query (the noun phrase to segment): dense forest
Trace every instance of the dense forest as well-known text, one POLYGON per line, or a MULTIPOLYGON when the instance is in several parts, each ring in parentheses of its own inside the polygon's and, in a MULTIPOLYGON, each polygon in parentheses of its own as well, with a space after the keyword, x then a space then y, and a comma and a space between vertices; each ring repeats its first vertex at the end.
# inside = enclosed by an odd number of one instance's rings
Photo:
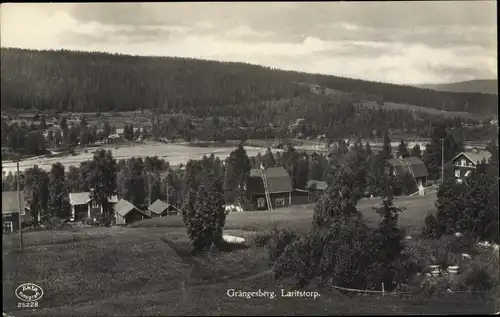
POLYGON ((258 102, 298 98, 310 94, 310 88, 303 83, 313 84, 348 93, 352 98, 404 103, 450 111, 462 111, 485 115, 496 115, 498 96, 489 94, 439 92, 426 89, 323 75, 284 71, 242 63, 230 63, 171 57, 144 57, 99 53, 60 51, 39 51, 1 48, 1 99, 2 109, 35 109, 43 111, 50 109, 58 111, 83 112, 125 111, 147 109, 157 109, 170 112, 183 112, 188 114, 225 113, 241 110, 233 105, 251 105, 258 102))

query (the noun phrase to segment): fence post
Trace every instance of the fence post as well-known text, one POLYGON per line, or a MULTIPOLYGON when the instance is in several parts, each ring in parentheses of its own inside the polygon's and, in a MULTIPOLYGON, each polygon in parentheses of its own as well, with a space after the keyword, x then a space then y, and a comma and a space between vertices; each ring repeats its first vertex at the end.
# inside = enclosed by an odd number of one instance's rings
POLYGON ((385 291, 384 284, 382 281, 382 295, 385 296, 385 291))

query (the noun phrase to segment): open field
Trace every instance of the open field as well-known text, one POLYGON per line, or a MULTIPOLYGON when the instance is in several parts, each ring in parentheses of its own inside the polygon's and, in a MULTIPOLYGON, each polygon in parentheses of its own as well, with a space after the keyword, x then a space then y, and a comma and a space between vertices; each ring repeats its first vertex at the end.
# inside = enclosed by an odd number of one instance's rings
MULTIPOLYGON (((173 224, 168 227, 128 228, 90 228, 86 229, 31 232, 25 234, 25 250, 23 254, 15 252, 17 235, 8 235, 3 239, 4 277, 4 311, 16 316, 109 316, 232 315, 314 315, 432 313, 489 313, 494 309, 480 301, 453 298, 427 300, 396 296, 348 296, 332 290, 322 289, 308 289, 320 293, 319 298, 280 298, 281 290, 274 284, 265 248, 255 246, 230 252, 216 253, 189 259, 178 250, 188 250, 188 241, 183 226, 173 224), (35 283, 43 288, 44 294, 37 309, 19 309, 13 291, 19 284, 27 282, 35 283), (246 291, 276 291, 276 298, 234 298, 227 296, 227 290, 232 289, 246 291)), ((235 213, 228 216, 226 233, 248 238, 263 230, 255 225, 271 228, 273 221, 281 221, 281 225, 311 224, 311 205, 280 211, 253 213, 235 213)), ((424 208, 430 207, 433 200, 425 197, 411 197, 399 202, 408 208, 402 222, 409 224, 421 223, 424 208)), ((376 219, 369 211, 374 202, 366 200, 359 205, 367 216, 376 219)), ((173 219, 181 220, 176 217, 165 217, 160 220, 173 219)))
POLYGON ((408 104, 401 103, 385 102, 382 106, 373 101, 364 101, 361 103, 356 104, 361 107, 376 108, 382 107, 381 108, 389 110, 406 110, 416 112, 420 112, 432 115, 444 117, 448 118, 459 117, 469 119, 475 119, 477 120, 484 119, 484 117, 474 114, 468 112, 446 111, 438 109, 424 107, 408 104))
MULTIPOLYGON (((107 150, 111 150, 115 159, 126 159, 134 156, 136 157, 157 156, 166 160, 173 166, 186 163, 192 159, 200 159, 205 155, 209 156, 213 154, 223 160, 235 149, 231 147, 200 147, 188 146, 180 144, 167 144, 152 142, 146 144, 138 144, 131 146, 107 145, 101 147, 107 150)), ((78 166, 83 161, 91 160, 93 155, 92 152, 98 148, 92 148, 86 152, 81 152, 73 156, 46 158, 47 157, 23 160, 20 164, 20 170, 22 171, 37 164, 41 169, 50 170, 52 164, 58 162, 62 163, 66 168, 72 165, 78 166)), ((2 162, 2 171, 15 173, 16 163, 12 162, 2 162)), ((253 156, 260 152, 264 154, 267 149, 261 148, 245 147, 248 155, 253 156)))
MULTIPOLYGON (((268 211, 242 212, 229 213, 226 219, 225 228, 233 230, 257 231, 270 230, 276 227, 280 228, 294 228, 302 231, 306 231, 311 227, 314 208, 314 204, 309 205, 295 206, 268 211)), ((400 217, 400 225, 408 230, 408 233, 419 231, 427 214, 435 210, 434 204, 436 199, 435 193, 427 196, 415 196, 411 197, 405 196, 395 198, 395 204, 404 209, 400 217)), ((130 225, 137 228, 144 227, 166 227, 177 228, 184 227, 181 217, 164 217, 145 220, 130 225)), ((366 220, 377 225, 381 218, 372 208, 381 204, 381 198, 365 198, 358 203, 357 208, 362 211, 366 220)))

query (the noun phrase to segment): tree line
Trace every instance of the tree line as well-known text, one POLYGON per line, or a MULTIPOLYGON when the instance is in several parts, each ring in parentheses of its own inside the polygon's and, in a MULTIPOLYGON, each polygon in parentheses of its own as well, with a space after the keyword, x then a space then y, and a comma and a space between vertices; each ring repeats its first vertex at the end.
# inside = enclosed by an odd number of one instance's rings
POLYGON ((246 104, 260 100, 277 100, 298 97, 310 92, 309 84, 316 84, 347 93, 359 101, 365 99, 406 103, 449 111, 461 111, 489 115, 495 115, 498 96, 489 94, 441 92, 413 87, 381 83, 331 76, 278 70, 242 63, 230 63, 181 58, 153 57, 143 57, 89 52, 53 51, 42 51, 2 48, 1 61, 2 108, 50 110, 73 112, 122 111, 157 109, 188 113, 208 108, 223 109, 230 105, 246 104))

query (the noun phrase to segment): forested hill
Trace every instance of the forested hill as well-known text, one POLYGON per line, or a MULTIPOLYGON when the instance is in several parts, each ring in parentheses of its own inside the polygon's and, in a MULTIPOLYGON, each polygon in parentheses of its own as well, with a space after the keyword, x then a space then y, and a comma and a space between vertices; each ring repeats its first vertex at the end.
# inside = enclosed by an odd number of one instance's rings
POLYGON ((278 70, 244 63, 229 63, 182 58, 160 57, 142 57, 101 53, 62 51, 41 51, 1 48, 1 109, 49 109, 78 112, 112 111, 126 111, 153 108, 162 108, 166 110, 187 112, 201 108, 250 103, 260 100, 274 100, 300 96, 308 93, 310 88, 298 83, 309 83, 349 93, 357 98, 404 103, 450 111, 463 111, 478 114, 491 115, 496 113, 498 96, 487 94, 441 92, 425 89, 330 76, 278 70))
POLYGON ((443 84, 436 84, 418 85, 418 87, 432 89, 440 91, 459 92, 472 92, 494 94, 498 94, 498 81, 494 79, 488 80, 474 80, 462 82, 443 84))

